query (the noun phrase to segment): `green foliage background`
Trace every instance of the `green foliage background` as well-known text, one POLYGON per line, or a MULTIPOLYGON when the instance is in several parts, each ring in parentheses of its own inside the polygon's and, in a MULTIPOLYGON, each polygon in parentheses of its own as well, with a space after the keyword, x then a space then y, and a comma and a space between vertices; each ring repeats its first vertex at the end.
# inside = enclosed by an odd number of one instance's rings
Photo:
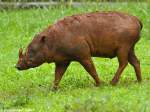
POLYGON ((30 109, 35 112, 102 112, 150 112, 150 49, 150 7, 150 3, 132 3, 128 2, 126 3, 117 3, 111 4, 111 3, 92 5, 85 5, 81 7, 76 8, 70 7, 58 6, 46 8, 19 9, 15 10, 1 10, 0 13, 0 111, 16 109, 24 112, 30 109), (120 82, 117 86, 112 86, 108 83, 113 77, 118 65, 117 59, 115 58, 111 60, 104 58, 93 58, 93 60, 100 78, 106 82, 99 87, 94 87, 94 81, 83 68, 79 63, 73 62, 69 67, 62 80, 60 84, 60 88, 58 91, 54 92, 50 90, 54 76, 54 64, 43 64, 42 66, 24 71, 17 71, 14 67, 18 59, 18 49, 21 47, 25 48, 32 39, 34 35, 40 31, 44 28, 62 18, 73 14, 96 11, 98 10, 101 11, 106 11, 113 10, 125 12, 129 13, 138 17, 143 21, 143 27, 141 39, 136 46, 136 53, 139 58, 141 63, 143 82, 141 84, 137 84, 135 74, 133 68, 129 65, 125 70, 121 77, 120 82))
POLYGON ((72 1, 77 2, 88 2, 86 1, 95 2, 131 2, 132 1, 137 2, 150 1, 148 0, 0 0, 6 2, 6 1, 9 2, 46 2, 51 1, 64 2, 68 1, 66 2, 71 1, 74 2, 72 1))

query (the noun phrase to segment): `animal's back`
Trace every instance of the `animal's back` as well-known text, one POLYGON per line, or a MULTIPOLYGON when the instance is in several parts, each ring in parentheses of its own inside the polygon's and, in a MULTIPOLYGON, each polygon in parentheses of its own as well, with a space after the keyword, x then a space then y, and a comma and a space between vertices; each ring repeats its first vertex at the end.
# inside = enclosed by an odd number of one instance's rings
POLYGON ((87 42, 90 49, 91 55, 94 56, 114 57, 116 54, 116 50, 122 47, 126 46, 130 47, 138 40, 141 27, 139 20, 135 17, 127 14, 116 12, 96 12, 92 13, 80 14, 66 17, 58 22, 56 23, 56 27, 62 32, 63 30, 63 37, 61 38, 65 38, 62 41, 66 40, 71 43, 76 43, 76 41, 85 41, 87 42))

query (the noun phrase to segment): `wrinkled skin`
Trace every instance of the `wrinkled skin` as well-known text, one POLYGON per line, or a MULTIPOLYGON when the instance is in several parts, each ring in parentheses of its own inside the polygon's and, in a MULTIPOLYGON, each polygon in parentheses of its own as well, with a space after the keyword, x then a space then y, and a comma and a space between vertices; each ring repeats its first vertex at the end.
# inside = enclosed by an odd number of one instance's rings
POLYGON ((57 88, 60 81, 71 61, 78 61, 94 79, 96 83, 96 87, 102 82, 99 78, 94 65, 92 61, 91 57, 99 57, 112 58, 117 57, 118 59, 119 65, 114 77, 111 82, 114 86, 118 82, 122 72, 129 62, 133 66, 135 70, 137 79, 139 82, 142 80, 141 75, 140 64, 134 52, 134 47, 140 37, 140 32, 142 28, 142 24, 139 19, 134 16, 122 13, 116 12, 94 12, 92 13, 82 14, 70 16, 63 19, 59 21, 53 25, 43 30, 42 32, 35 36, 31 43, 28 46, 24 54, 20 48, 19 55, 19 60, 16 66, 19 70, 23 70, 31 68, 36 67, 46 62, 49 63, 54 62, 56 66, 55 73, 54 88, 57 88))
POLYGON ((19 51, 19 60, 17 65, 15 66, 20 70, 25 70, 27 69, 36 67, 40 65, 46 61, 46 52, 44 52, 48 49, 47 48, 44 43, 45 39, 44 41, 45 37, 43 36, 44 37, 40 37, 38 34, 29 45, 27 48, 25 53, 23 55, 23 51, 21 48, 19 51), (38 38, 40 39, 37 39, 38 38))

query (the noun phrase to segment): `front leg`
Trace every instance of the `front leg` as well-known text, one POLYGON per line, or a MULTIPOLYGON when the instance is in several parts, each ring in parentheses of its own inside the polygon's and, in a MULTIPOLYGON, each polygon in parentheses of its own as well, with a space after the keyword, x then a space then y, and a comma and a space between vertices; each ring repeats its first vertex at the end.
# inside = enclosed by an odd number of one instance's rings
POLYGON ((79 62, 81 63, 81 64, 85 69, 92 77, 95 81, 96 82, 96 86, 99 86, 101 82, 99 78, 94 65, 91 58, 87 59, 85 59, 79 62))
POLYGON ((71 62, 62 62, 60 63, 55 63, 55 78, 53 84, 53 88, 55 91, 58 87, 60 81, 62 77, 70 63, 71 62))

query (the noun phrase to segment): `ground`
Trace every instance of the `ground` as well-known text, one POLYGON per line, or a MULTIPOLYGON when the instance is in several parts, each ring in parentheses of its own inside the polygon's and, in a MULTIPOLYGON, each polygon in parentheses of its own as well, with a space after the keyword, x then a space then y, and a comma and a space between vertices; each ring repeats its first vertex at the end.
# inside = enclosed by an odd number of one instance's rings
POLYGON ((25 112, 29 111, 52 112, 149 112, 150 110, 150 49, 149 51, 150 45, 150 4, 146 3, 135 3, 118 3, 94 5, 88 5, 81 7, 75 8, 59 6, 60 7, 53 7, 41 9, 25 9, 15 10, 4 10, 0 11, 0 111, 18 111, 25 112), (141 63, 142 74, 143 80, 141 84, 137 83, 135 73, 131 65, 128 65, 122 75, 119 83, 115 86, 111 86, 109 82, 113 77, 118 65, 117 59, 93 58, 94 63, 99 74, 99 77, 105 82, 99 87, 94 87, 94 81, 83 68, 78 62, 74 62, 70 65, 61 82, 59 90, 55 92, 50 90, 52 86, 52 82, 54 78, 54 64, 43 64, 42 66, 24 71, 19 71, 15 69, 15 65, 18 59, 18 49, 21 47, 25 48, 32 39, 34 35, 43 29, 52 24, 56 22, 57 20, 69 15, 80 13, 96 11, 98 10, 101 11, 106 11, 113 10, 125 12, 136 16, 140 18, 143 23, 143 27, 140 40, 137 44, 135 50, 138 57, 141 63))

